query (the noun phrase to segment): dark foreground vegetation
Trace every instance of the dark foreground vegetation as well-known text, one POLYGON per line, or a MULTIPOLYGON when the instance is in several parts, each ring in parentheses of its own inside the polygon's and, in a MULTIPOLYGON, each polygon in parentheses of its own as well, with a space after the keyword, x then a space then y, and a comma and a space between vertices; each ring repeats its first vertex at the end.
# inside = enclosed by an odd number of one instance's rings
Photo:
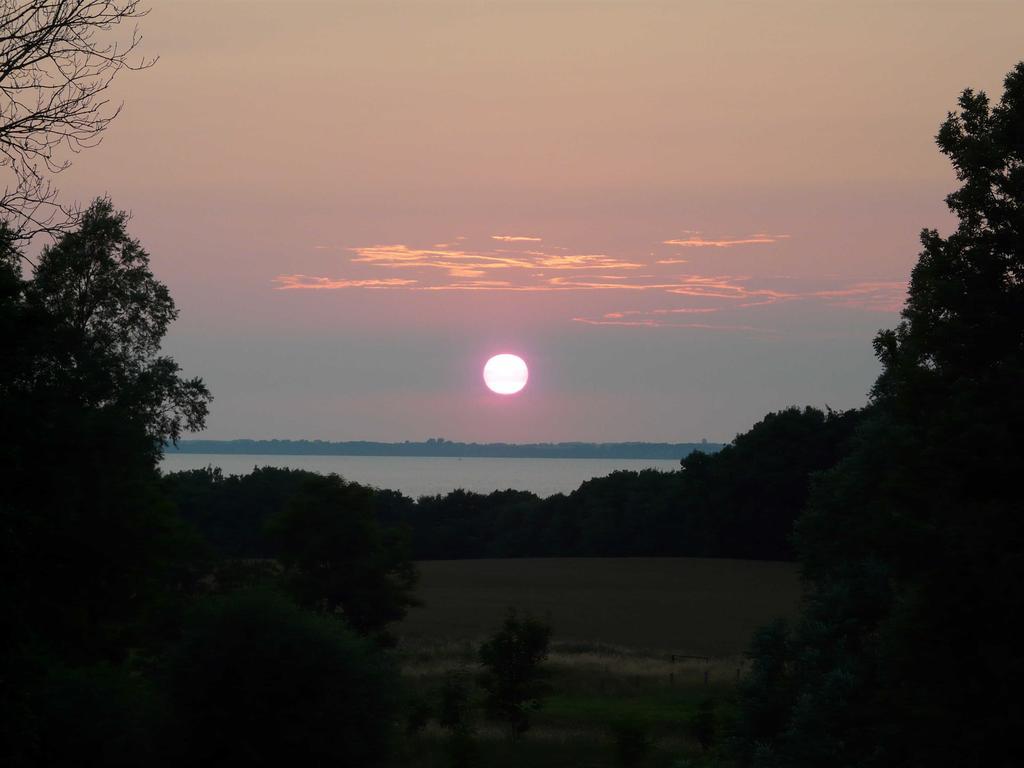
MULTIPOLYGON (((840 414, 795 409, 769 416, 716 455, 690 454, 678 473, 620 473, 547 500, 515 492, 411 500, 330 477, 266 470, 238 479, 201 472, 161 478, 157 465, 164 444, 203 426, 210 397, 201 380, 185 378, 159 347, 176 311, 169 292, 149 271, 148 256, 109 201, 97 200, 29 264, 21 250, 26 230, 0 224, 0 763, 6 766, 724 765, 747 766, 1011 766, 1018 758, 1024 652, 1008 628, 1024 606, 1024 524, 1019 505, 1024 367, 1024 67, 1009 74, 1000 104, 968 90, 938 133, 939 148, 951 159, 962 186, 947 199, 960 224, 948 238, 926 229, 901 324, 874 340, 883 369, 864 411, 840 414), (650 661, 622 649, 602 650, 603 677, 585 672, 588 647, 555 664, 557 630, 543 617, 511 612, 437 674, 417 669, 415 649, 396 645, 399 621, 415 605, 413 555, 427 557, 666 554, 799 559, 805 596, 796 619, 762 629, 728 687, 709 658, 702 683, 659 668, 657 690, 638 672, 650 661), (602 735, 546 741, 542 719, 603 723, 602 735), (616 690, 616 698, 592 695, 596 685, 616 690)), ((43 81, 29 69, 23 87, 43 81)))
POLYGON ((884 367, 849 455, 817 478, 806 509, 796 525, 796 543, 809 593, 800 618, 791 626, 777 625, 758 634, 753 645, 754 667, 741 702, 734 756, 741 765, 770 766, 1006 766, 1019 762, 1019 733, 1024 714, 1018 693, 1024 680, 1024 652, 1006 621, 1024 609, 1024 516, 1020 515, 1024 383, 1024 66, 1022 62, 1006 77, 1003 99, 993 107, 984 93, 965 91, 937 135, 938 146, 951 161, 962 185, 945 199, 959 224, 948 238, 926 229, 900 325, 875 337, 875 351, 884 367))

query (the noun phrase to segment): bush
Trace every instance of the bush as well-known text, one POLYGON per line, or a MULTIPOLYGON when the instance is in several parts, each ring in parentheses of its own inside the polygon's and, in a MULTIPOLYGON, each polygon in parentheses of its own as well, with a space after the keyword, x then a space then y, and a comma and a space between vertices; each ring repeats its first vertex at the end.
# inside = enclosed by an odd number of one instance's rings
POLYGON ((715 701, 711 699, 704 699, 700 704, 697 710, 689 721, 690 730, 691 734, 705 752, 715 745, 718 732, 718 726, 715 701))
POLYGON ((528 616, 520 618, 514 610, 509 612, 501 629, 479 648, 479 658, 485 670, 479 681, 485 692, 485 712, 490 719, 504 722, 509 725, 513 737, 523 733, 529 729, 529 714, 540 708, 541 697, 547 693, 546 671, 540 666, 547 658, 552 629, 548 624, 528 616))
POLYGON ((441 727, 452 731, 472 728, 472 711, 471 692, 469 686, 463 676, 457 673, 448 673, 440 689, 438 713, 438 722, 441 727))
POLYGON ((55 667, 50 670, 35 695, 36 742, 37 752, 31 764, 46 766, 94 766, 106 768, 140 768, 161 765, 160 729, 165 713, 163 704, 148 680, 124 667, 104 663, 80 668, 55 667))
POLYGON ((396 676, 379 651, 350 632, 338 619, 305 611, 278 594, 266 591, 250 591, 204 600, 187 619, 183 639, 169 666, 169 679, 184 751, 182 763, 201 766, 262 766, 381 765, 386 759, 397 709, 396 676))
POLYGON ((446 749, 449 765, 453 768, 470 768, 479 762, 479 752, 475 738, 475 726, 473 720, 473 706, 470 684, 460 673, 450 673, 445 679, 441 687, 438 711, 438 724, 448 732, 446 749))

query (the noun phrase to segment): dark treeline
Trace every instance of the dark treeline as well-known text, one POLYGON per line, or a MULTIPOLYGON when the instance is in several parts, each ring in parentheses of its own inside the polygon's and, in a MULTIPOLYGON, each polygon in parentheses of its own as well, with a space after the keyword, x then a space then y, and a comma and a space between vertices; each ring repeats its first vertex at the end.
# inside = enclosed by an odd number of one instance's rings
MULTIPOLYGON (((620 471, 586 482, 573 493, 541 498, 530 492, 511 490, 482 494, 460 490, 415 501, 392 490, 370 490, 379 522, 409 529, 415 559, 452 559, 506 557, 627 556, 702 556, 776 560, 793 558, 791 537, 794 521, 805 503, 811 474, 833 465, 842 455, 862 412, 826 413, 813 408, 791 408, 768 416, 715 455, 695 452, 684 458, 680 471, 620 471)), ((225 476, 212 469, 173 473, 164 478, 164 486, 183 518, 193 524, 222 554, 237 557, 276 557, 266 535, 266 522, 285 506, 311 473, 262 467, 245 476, 225 476)))
POLYGON ((289 455, 393 456, 519 458, 635 459, 678 460, 696 451, 713 453, 723 445, 704 441, 697 443, 664 443, 630 442, 599 443, 573 442, 521 444, 499 443, 468 443, 432 438, 426 441, 393 443, 368 441, 335 442, 316 440, 182 440, 176 445, 167 445, 168 452, 234 454, 289 455))

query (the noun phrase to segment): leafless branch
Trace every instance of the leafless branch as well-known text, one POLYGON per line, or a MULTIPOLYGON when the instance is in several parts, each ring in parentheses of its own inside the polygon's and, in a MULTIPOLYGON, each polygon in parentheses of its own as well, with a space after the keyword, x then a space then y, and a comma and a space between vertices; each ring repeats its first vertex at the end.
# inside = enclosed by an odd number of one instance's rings
POLYGON ((0 192, 0 218, 24 240, 41 233, 55 234, 76 223, 78 208, 61 203, 51 177, 70 166, 70 156, 98 144, 104 131, 120 111, 121 105, 110 101, 107 92, 115 77, 123 70, 140 70, 156 63, 136 53, 141 40, 136 21, 148 13, 139 0, 0 0, 0 173, 7 177, 0 192), (135 21, 128 36, 117 36, 120 26, 135 21))

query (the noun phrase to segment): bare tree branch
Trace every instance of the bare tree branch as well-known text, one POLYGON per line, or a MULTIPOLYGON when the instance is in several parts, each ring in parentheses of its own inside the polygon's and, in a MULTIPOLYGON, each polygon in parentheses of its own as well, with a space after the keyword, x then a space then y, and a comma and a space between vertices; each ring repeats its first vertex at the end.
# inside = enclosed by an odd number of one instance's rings
POLYGON ((21 240, 43 233, 56 234, 74 225, 78 217, 78 208, 61 203, 51 177, 70 166, 70 156, 99 143, 103 132, 120 111, 122 105, 111 102, 106 92, 120 71, 152 67, 156 60, 136 55, 141 38, 136 24, 128 36, 117 37, 119 26, 139 19, 148 13, 139 0, 0 0, 0 173, 5 176, 0 194, 0 217, 21 240))

